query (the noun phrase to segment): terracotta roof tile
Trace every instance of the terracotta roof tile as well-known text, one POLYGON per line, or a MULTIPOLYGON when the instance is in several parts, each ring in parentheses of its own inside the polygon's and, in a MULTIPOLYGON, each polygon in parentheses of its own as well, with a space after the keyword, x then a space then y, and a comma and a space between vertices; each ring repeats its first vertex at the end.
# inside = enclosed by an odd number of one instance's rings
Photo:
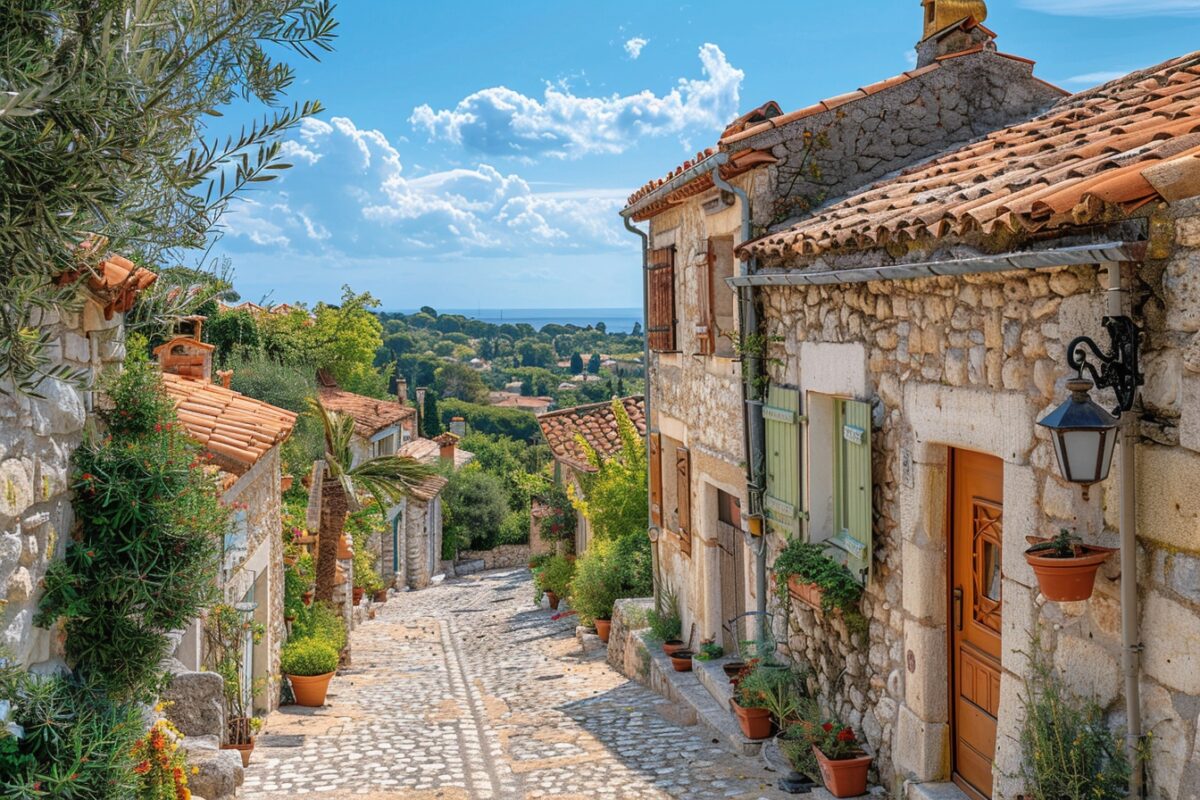
MULTIPOLYGON (((615 416, 610 401, 565 409, 538 416, 538 422, 555 458, 581 470, 593 471, 575 437, 579 433, 602 456, 608 456, 619 450, 621 445, 615 416)), ((643 397, 625 397, 621 401, 639 433, 644 435, 646 430, 643 397)))
MULTIPOLYGON (((437 440, 443 438, 440 436, 436 439, 416 438, 404 443, 396 454, 427 464, 434 464, 440 460, 441 443, 437 440)), ((456 447, 454 468, 461 468, 475 459, 475 453, 456 447)))
POLYGON ((429 501, 438 496, 448 483, 448 479, 439 475, 434 474, 427 477, 419 484, 411 490, 410 495, 420 500, 429 501))
POLYGON ((402 405, 397 400, 382 400, 357 394, 332 386, 318 386, 319 401, 326 410, 346 414, 354 419, 355 433, 364 438, 369 438, 380 431, 414 417, 417 413, 414 408, 402 405))
POLYGON ((273 447, 282 442, 291 434, 296 418, 296 414, 206 381, 186 378, 168 372, 161 375, 166 392, 175 402, 177 416, 188 433, 210 452, 221 459, 222 465, 228 464, 241 473, 252 466, 273 447))
MULTIPOLYGON (((111 319, 115 313, 127 313, 132 307, 138 294, 151 286, 157 279, 157 274, 118 255, 110 255, 98 265, 88 279, 88 287, 100 303, 106 319, 111 319)), ((72 283, 88 272, 82 269, 58 275, 57 281, 60 285, 72 283)), ((83 247, 91 247, 85 243, 83 247)))
POLYGON ((888 244, 981 232, 1032 233, 1124 217, 1151 202, 1200 194, 1200 184, 1191 180, 1200 170, 1200 53, 1194 53, 1062 100, 1038 118, 994 132, 983 139, 941 155, 831 205, 786 230, 768 234, 743 248, 754 255, 773 257, 816 254, 841 249, 868 249, 888 244))

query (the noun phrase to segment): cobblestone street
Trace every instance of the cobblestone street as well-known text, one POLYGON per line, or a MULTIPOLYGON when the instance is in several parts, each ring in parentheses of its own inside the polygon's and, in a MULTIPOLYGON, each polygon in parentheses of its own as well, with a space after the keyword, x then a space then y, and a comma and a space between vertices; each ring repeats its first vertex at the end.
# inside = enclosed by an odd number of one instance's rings
POLYGON ((668 798, 782 798, 774 786, 777 775, 766 770, 757 758, 737 757, 705 737, 700 727, 681 727, 670 720, 671 707, 656 695, 618 674, 605 663, 603 651, 584 654, 574 636, 574 617, 553 621, 549 612, 536 607, 527 570, 487 573, 396 596, 353 633, 354 666, 334 679, 326 708, 285 707, 271 716, 248 769, 243 794, 248 800, 325 799, 348 797, 427 799, 657 800, 668 798))

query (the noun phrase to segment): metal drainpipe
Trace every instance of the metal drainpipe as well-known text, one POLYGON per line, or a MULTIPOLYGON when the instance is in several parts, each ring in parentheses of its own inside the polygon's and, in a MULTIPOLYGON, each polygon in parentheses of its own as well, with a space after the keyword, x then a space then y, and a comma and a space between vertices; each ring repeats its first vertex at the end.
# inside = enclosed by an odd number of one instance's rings
MULTIPOLYGON (((1135 420, 1132 412, 1122 415, 1119 428, 1120 534, 1122 657, 1125 686, 1127 729, 1126 751, 1132 768, 1129 787, 1130 797, 1137 800, 1143 796, 1143 768, 1138 756, 1142 735, 1139 675, 1141 646, 1138 624, 1136 502, 1135 420)), ((1125 292, 1123 288, 1121 262, 1107 262, 1107 309, 1110 316, 1125 316, 1125 292)))
MULTIPOLYGON (((762 368, 760 358, 756 356, 747 360, 743 387, 747 456, 747 476, 749 485, 751 513, 762 507, 765 438, 762 401, 754 399, 752 389, 762 368)), ((764 525, 756 547, 752 548, 755 555, 755 571, 756 617, 758 622, 757 641, 760 646, 767 640, 766 622, 767 600, 766 530, 764 525)), ((740 200, 741 220, 741 242, 750 241, 752 229, 752 211, 749 197, 746 191, 729 183, 721 177, 718 164, 712 172, 715 187, 734 194, 740 200)), ((739 317, 739 334, 743 343, 748 333, 757 333, 759 326, 755 301, 755 286, 746 286, 741 293, 741 313, 739 317)), ((741 262, 741 271, 744 276, 754 273, 755 263, 751 260, 741 262)))
MULTIPOLYGON (((648 341, 648 269, 649 235, 633 225, 628 216, 621 216, 626 229, 638 236, 641 240, 643 280, 643 357, 644 389, 643 393, 645 428, 645 444, 647 456, 650 454, 651 414, 650 351, 648 341)), ((652 569, 654 597, 657 602, 659 586, 659 572, 657 538, 652 525, 648 530, 652 544, 652 569)), ((651 508, 651 500, 650 473, 648 469, 647 475, 648 520, 652 519, 651 508)))

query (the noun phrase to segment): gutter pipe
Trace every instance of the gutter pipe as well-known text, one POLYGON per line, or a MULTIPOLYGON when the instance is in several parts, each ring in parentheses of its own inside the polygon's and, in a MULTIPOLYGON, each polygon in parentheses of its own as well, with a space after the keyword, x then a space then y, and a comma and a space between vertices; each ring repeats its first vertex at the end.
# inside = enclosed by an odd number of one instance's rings
MULTIPOLYGON (((647 457, 650 453, 651 421, 651 394, 648 325, 648 295, 649 235, 634 225, 629 216, 622 212, 623 223, 626 229, 639 237, 641 241, 643 290, 643 359, 644 389, 643 394, 645 429, 645 444, 647 457)), ((659 579, 658 550, 657 546, 658 532, 651 523, 647 533, 652 543, 652 569, 654 596, 657 603, 659 588, 659 579)), ((648 520, 652 520, 651 501, 650 473, 648 469, 646 478, 647 484, 648 520)))
MULTIPOLYGON (((749 356, 743 353, 744 362, 743 391, 745 440, 747 455, 747 475, 751 514, 760 513, 765 485, 765 431, 763 415, 763 400, 754 396, 754 389, 763 370, 761 354, 756 353, 749 356)), ((761 653, 767 638, 767 615, 766 540, 767 532, 764 527, 751 549, 755 556, 755 583, 757 632, 756 637, 761 653)), ((747 336, 758 332, 759 324, 753 279, 757 264, 755 259, 741 262, 740 275, 732 280, 746 280, 738 288, 741 311, 739 315, 739 335, 742 342, 747 341, 747 336)), ((715 166, 711 176, 716 187, 733 194, 739 199, 741 214, 741 242, 748 242, 751 237, 751 203, 747 192, 723 179, 715 166)))

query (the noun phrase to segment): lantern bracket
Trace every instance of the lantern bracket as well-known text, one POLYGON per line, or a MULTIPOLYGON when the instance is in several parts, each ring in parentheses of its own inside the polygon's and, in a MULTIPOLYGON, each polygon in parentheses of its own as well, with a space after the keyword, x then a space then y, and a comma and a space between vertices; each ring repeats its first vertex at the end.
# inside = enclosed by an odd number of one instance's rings
POLYGON ((1112 388, 1118 400, 1112 412, 1116 417, 1132 409, 1138 388, 1144 384, 1145 378, 1139 367, 1139 345, 1141 333, 1131 318, 1126 316, 1105 316, 1101 322, 1109 336, 1111 347, 1107 353, 1090 337, 1080 336, 1071 341, 1067 349, 1068 364, 1082 376, 1085 370, 1091 377, 1097 388, 1112 388), (1089 350, 1092 358, 1099 363, 1099 369, 1089 361, 1089 350))

